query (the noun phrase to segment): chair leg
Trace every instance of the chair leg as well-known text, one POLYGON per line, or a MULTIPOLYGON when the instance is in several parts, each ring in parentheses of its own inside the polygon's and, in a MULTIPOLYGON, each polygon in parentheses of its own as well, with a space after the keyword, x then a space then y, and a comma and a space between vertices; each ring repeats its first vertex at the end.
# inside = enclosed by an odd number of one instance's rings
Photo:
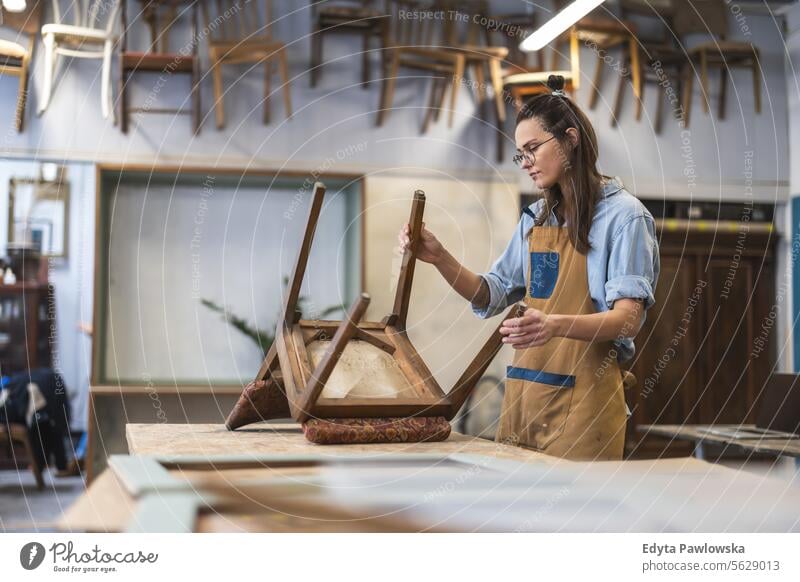
POLYGON ((626 75, 620 75, 618 81, 614 104, 611 121, 611 127, 617 127, 621 113, 627 79, 626 75))
POLYGON ((420 132, 422 134, 426 133, 430 125, 430 123, 434 115, 434 111, 438 105, 437 100, 438 89, 440 81, 439 77, 434 75, 430 79, 430 87, 429 98, 420 132))
POLYGON ((55 63, 55 41, 53 35, 44 35, 42 39, 45 54, 44 73, 44 80, 42 94, 38 109, 39 116, 45 111, 49 104, 51 97, 55 63))
POLYGON ((638 96, 634 95, 635 99, 635 118, 637 122, 641 121, 643 110, 644 90, 645 86, 643 83, 640 88, 638 96))
POLYGON ((724 120, 726 112, 726 103, 727 81, 728 73, 726 65, 724 63, 720 69, 720 89, 718 107, 718 116, 720 120, 724 120))
POLYGON ((655 128, 655 132, 658 136, 661 133, 663 125, 663 114, 664 102, 666 98, 666 91, 664 87, 659 82, 658 87, 658 100, 656 113, 655 128))
POLYGON ((115 121, 115 117, 112 104, 111 79, 112 49, 114 45, 110 42, 104 43, 104 53, 102 67, 101 94, 101 107, 104 119, 111 118, 112 122, 115 121))
POLYGON ((215 103, 215 116, 217 129, 223 129, 225 125, 225 117, 223 97, 222 72, 222 63, 215 53, 211 55, 211 70, 212 74, 215 103))
POLYGON ((591 109, 595 109, 599 96, 599 87, 602 82, 604 62, 598 51, 596 65, 593 77, 592 85, 588 107, 591 109))
POLYGON ((16 440, 21 441, 30 460, 31 466, 31 470, 34 475, 38 490, 42 490, 44 487, 44 481, 41 467, 35 453, 29 436, 27 427, 21 427, 21 430, 15 433, 16 440))
POLYGON ((127 85, 130 78, 129 73, 121 65, 120 70, 119 95, 119 116, 121 133, 128 134, 129 120, 128 102, 127 85))
POLYGON ((282 85, 282 89, 284 101, 285 111, 287 119, 291 118, 292 114, 291 94, 290 87, 287 52, 284 47, 279 53, 278 57, 279 61, 279 69, 282 85))
POLYGON ((313 89, 316 87, 319 79, 319 75, 322 62, 323 42, 323 30, 318 26, 315 27, 311 34, 311 53, 310 76, 310 85, 313 89))
POLYGON ((191 77, 192 87, 192 107, 193 129, 194 135, 199 135, 202 121, 201 95, 200 82, 201 79, 199 58, 196 54, 193 59, 193 68, 191 77))
POLYGON ((370 48, 370 39, 372 34, 372 30, 368 30, 363 33, 362 60, 362 89, 367 89, 370 81, 370 56, 369 52, 370 48))
POLYGON ((437 84, 437 93, 436 102, 437 104, 433 114, 433 121, 438 122, 442 112, 445 107, 447 94, 447 90, 450 85, 447 79, 441 79, 437 84))
POLYGON ((264 86, 263 109, 263 124, 269 124, 270 120, 270 105, 269 100, 271 92, 271 85, 272 65, 271 60, 267 59, 264 64, 264 86))
POLYGON ((456 59, 453 73, 451 86, 452 92, 450 98, 450 109, 448 117, 448 127, 452 128, 454 122, 456 105, 457 101, 459 85, 464 76, 465 68, 465 58, 459 55, 456 59))
POLYGON ((636 38, 632 36, 629 41, 629 55, 631 71, 631 78, 634 95, 637 101, 637 110, 636 117, 637 121, 641 119, 641 114, 644 85, 642 67, 638 43, 636 38))
POLYGON ((708 76, 708 56, 706 51, 702 50, 700 53, 701 83, 703 101, 703 109, 705 113, 709 112, 710 108, 708 92, 709 91, 708 76))
POLYGON ((683 96, 683 127, 687 129, 689 125, 693 93, 693 72, 688 64, 684 68, 685 73, 683 75, 684 79, 683 96))
POLYGON ((388 116, 389 110, 392 105, 396 81, 396 77, 398 72, 400 55, 399 50, 393 50, 390 63, 389 68, 382 83, 382 91, 381 100, 377 115, 376 125, 380 127, 388 116))
POLYGON ((473 76, 476 84, 475 93, 478 105, 479 114, 481 119, 486 119, 486 99, 488 91, 487 90, 482 61, 476 61, 473 65, 473 76))
POLYGON ((497 115, 500 126, 504 125, 506 118, 506 104, 504 98, 505 93, 503 85, 501 61, 498 59, 489 59, 489 66, 490 77, 492 85, 495 101, 497 115))
POLYGON ((23 61, 19 82, 18 93, 15 116, 15 124, 17 132, 21 133, 24 126, 24 122, 25 108, 27 99, 28 87, 28 79, 30 58, 28 55, 23 61))
POLYGON ((761 74, 759 52, 754 46, 753 50, 752 71, 753 77, 754 99, 754 107, 757 114, 761 112, 761 74))

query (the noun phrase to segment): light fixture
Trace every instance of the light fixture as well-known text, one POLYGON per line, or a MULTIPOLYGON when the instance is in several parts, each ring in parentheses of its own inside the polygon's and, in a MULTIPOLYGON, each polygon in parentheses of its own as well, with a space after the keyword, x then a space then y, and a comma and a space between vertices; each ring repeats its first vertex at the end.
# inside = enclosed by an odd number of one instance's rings
POLYGON ((26 0, 2 0, 3 8, 9 12, 17 13, 22 12, 26 9, 26 0))
POLYGON ((520 45, 520 49, 524 51, 529 52, 540 50, 551 42, 575 23, 604 2, 604 0, 575 0, 558 13, 524 40, 520 45))

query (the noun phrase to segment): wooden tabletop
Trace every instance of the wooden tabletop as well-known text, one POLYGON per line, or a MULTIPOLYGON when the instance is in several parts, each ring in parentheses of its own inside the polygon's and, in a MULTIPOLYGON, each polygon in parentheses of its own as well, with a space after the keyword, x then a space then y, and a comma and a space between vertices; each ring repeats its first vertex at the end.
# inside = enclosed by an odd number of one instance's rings
MULTIPOLYGON (((133 455, 186 456, 247 456, 317 454, 331 455, 344 454, 384 455, 388 453, 461 453, 476 454, 525 462, 553 464, 569 462, 533 451, 454 433, 446 441, 431 443, 353 445, 317 445, 306 441, 299 424, 282 424, 258 423, 232 432, 220 424, 127 424, 126 431, 129 453, 133 455)), ((113 471, 107 469, 95 479, 84 494, 66 511, 58 526, 64 531, 84 531, 105 532, 124 531, 135 513, 136 502, 127 492, 113 471)), ((248 531, 249 525, 245 516, 232 517, 209 514, 199 526, 198 530, 222 531, 227 527, 234 531, 248 531)), ((241 470, 219 471, 221 480, 243 477, 241 470)), ((309 525, 300 523, 287 528, 304 531, 309 525)), ((263 531, 263 524, 255 524, 252 531, 263 531)), ((184 471, 186 478, 193 477, 184 471)))
MULTIPOLYGON (((315 445, 306 441, 298 424, 260 423, 230 433, 221 425, 130 424, 126 430, 130 455, 170 457, 253 457, 313 455, 371 455, 375 458, 391 453, 419 453, 483 455, 530 464, 534 471, 543 464, 557 472, 574 474, 574 481, 570 487, 571 500, 586 498, 591 511, 602 511, 610 499, 626 508, 631 520, 630 526, 622 518, 622 527, 647 531, 648 523, 667 523, 675 531, 788 531, 784 517, 795 513, 788 508, 797 508, 800 493, 782 481, 737 471, 695 459, 677 459, 584 463, 575 463, 554 458, 532 451, 454 433, 447 441, 436 443, 328 446, 315 445), (728 511, 726 503, 733 507, 748 507, 750 514, 728 511), (597 487, 602 490, 607 500, 597 498, 597 487), (655 491, 660 503, 653 503, 655 491)), ((109 469, 102 473, 58 523, 62 531, 126 531, 137 515, 137 502, 115 472, 109 469)), ((250 496, 269 483, 287 482, 296 487, 306 481, 305 477, 323 469, 311 465, 287 469, 241 467, 235 463, 228 468, 212 464, 212 469, 194 469, 174 466, 168 470, 174 478, 186 481, 199 490, 221 491, 220 487, 239 489, 250 496)), ((344 531, 340 522, 331 522, 280 511, 241 512, 215 509, 199 515, 193 531, 344 531)), ((600 526, 584 515, 588 532, 600 526)), ((273 490, 268 490, 271 508, 276 501, 273 490)), ((551 531, 560 531, 560 520, 551 531)))
POLYGON ((637 429, 641 432, 674 439, 709 443, 739 448, 747 451, 800 457, 800 439, 778 439, 770 438, 736 439, 706 432, 710 428, 755 428, 755 425, 640 425, 637 429))
POLYGON ((299 424, 291 423, 276 424, 258 423, 230 432, 222 424, 127 424, 126 431, 129 453, 133 455, 240 455, 307 454, 346 454, 383 455, 387 453, 463 453, 484 455, 523 462, 556 463, 568 462, 538 452, 452 432, 448 440, 441 442, 348 445, 317 445, 306 440, 299 424))

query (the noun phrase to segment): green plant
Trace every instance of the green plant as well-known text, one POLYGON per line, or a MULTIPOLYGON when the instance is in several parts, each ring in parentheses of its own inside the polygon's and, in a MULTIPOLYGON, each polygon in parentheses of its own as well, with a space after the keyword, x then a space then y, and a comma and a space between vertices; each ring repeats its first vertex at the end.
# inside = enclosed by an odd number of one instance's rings
MULTIPOLYGON (((224 320, 240 332, 254 341, 261 351, 265 354, 270 348, 275 339, 275 334, 263 329, 258 328, 252 325, 245 319, 237 315, 226 307, 206 298, 202 298, 201 303, 206 307, 215 312, 220 314, 224 320)), ((317 316, 319 319, 323 319, 335 313, 345 311, 345 307, 341 305, 325 307, 317 316)), ((306 301, 306 297, 300 296, 297 302, 297 309, 301 316, 304 312, 304 306, 306 301)), ((283 283, 285 289, 288 282, 288 278, 284 276, 283 283)))

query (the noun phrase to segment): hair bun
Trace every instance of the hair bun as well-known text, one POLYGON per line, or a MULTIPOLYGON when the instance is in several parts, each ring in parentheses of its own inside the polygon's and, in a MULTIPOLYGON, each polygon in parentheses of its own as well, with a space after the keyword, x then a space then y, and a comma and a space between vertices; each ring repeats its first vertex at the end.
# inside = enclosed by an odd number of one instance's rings
POLYGON ((547 87, 552 91, 563 91, 565 84, 565 78, 560 75, 549 75, 547 82, 547 87))

